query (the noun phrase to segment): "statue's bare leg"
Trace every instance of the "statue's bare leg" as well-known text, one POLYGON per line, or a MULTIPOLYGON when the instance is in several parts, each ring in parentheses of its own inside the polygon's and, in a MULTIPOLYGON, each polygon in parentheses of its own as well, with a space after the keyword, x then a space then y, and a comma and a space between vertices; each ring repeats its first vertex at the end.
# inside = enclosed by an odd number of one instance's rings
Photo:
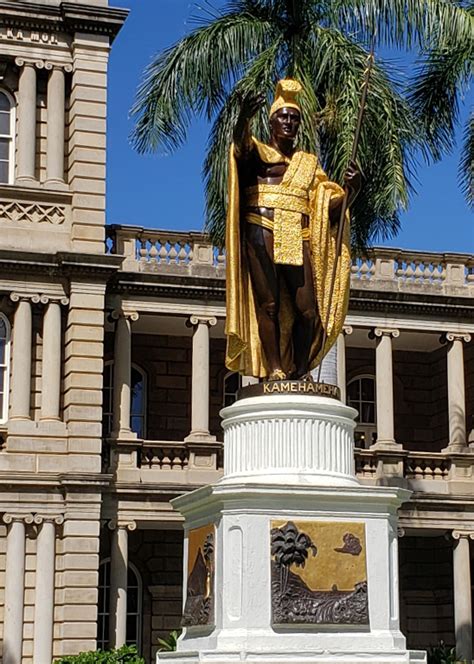
POLYGON ((295 377, 300 378, 309 372, 309 362, 311 348, 315 333, 315 325, 318 313, 315 297, 309 243, 303 242, 303 267, 282 266, 282 273, 295 308, 295 319, 293 329, 293 351, 295 367, 295 377))
POLYGON ((257 316, 259 335, 265 357, 267 362, 269 375, 282 373, 280 351, 280 333, 278 321, 279 305, 279 279, 273 260, 273 234, 268 230, 258 225, 246 223, 245 228, 245 234, 248 264, 257 310, 257 316))

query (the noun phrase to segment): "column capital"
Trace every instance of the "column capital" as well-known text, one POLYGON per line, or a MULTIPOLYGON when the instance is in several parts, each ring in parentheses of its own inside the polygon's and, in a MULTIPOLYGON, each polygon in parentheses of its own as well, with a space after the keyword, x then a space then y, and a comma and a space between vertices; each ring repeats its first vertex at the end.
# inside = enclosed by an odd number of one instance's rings
POLYGON ((62 71, 65 73, 70 73, 74 70, 72 64, 68 63, 64 63, 52 61, 44 61, 44 68, 49 71, 57 70, 62 71))
POLYGON ((468 343, 471 341, 471 334, 467 333, 447 332, 440 336, 440 342, 444 344, 452 342, 457 341, 468 343))
POLYGON ((214 327, 217 323, 217 318, 213 316, 208 316, 197 314, 192 314, 186 322, 187 327, 194 327, 200 324, 206 324, 210 327, 214 327))
POLYGON ((51 303, 53 304, 57 304, 65 306, 69 304, 69 299, 67 296, 53 295, 42 294, 40 297, 40 303, 46 305, 51 303))
POLYGON ((459 540, 463 538, 468 539, 474 540, 474 532, 470 531, 458 530, 455 529, 451 531, 451 537, 455 540, 459 540))
POLYGON ((34 518, 32 514, 28 513, 5 513, 2 518, 3 522, 8 525, 14 522, 22 522, 26 525, 30 525, 34 523, 34 518))
POLYGON ((139 319, 139 313, 135 311, 127 311, 120 308, 112 310, 111 315, 112 320, 119 320, 120 318, 124 319, 129 320, 133 323, 139 319))
POLYGON ((22 301, 27 301, 36 304, 40 302, 40 293, 25 293, 11 292, 10 295, 10 300, 15 303, 22 301))
POLYGON ((112 519, 108 521, 108 528, 113 531, 114 530, 126 529, 128 531, 132 531, 136 530, 137 526, 136 521, 132 520, 112 519))
POLYGON ((397 338, 400 336, 400 331, 395 328, 388 328, 374 327, 369 333, 369 338, 380 338, 384 337, 397 338))
POLYGON ((35 525, 40 525, 47 522, 52 523, 57 526, 63 525, 64 521, 64 515, 51 515, 47 514, 43 515, 39 514, 35 514, 33 521, 35 525))
POLYGON ((397 527, 397 535, 399 539, 405 537, 406 533, 405 529, 402 527, 397 527))
POLYGON ((37 69, 41 69, 45 68, 45 61, 41 59, 31 58, 18 57, 14 60, 16 65, 21 68, 29 66, 37 69))
POLYGON ((352 334, 353 332, 353 326, 351 325, 344 325, 342 329, 342 333, 344 336, 348 336, 352 334))

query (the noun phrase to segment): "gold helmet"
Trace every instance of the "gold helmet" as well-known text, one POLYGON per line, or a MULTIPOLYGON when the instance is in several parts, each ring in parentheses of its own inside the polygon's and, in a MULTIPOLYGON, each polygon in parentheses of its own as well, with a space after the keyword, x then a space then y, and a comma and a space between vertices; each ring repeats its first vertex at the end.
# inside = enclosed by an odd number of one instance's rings
POLYGON ((270 110, 270 117, 277 111, 283 107, 294 108, 301 112, 301 109, 295 97, 301 92, 302 88, 301 84, 297 81, 293 79, 281 79, 276 86, 275 98, 270 110))

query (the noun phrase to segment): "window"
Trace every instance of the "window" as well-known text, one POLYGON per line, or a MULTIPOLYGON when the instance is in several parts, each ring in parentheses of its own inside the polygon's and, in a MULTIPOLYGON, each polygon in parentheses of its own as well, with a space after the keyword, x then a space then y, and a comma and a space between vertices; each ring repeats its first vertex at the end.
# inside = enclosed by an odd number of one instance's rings
MULTIPOLYGON (((144 371, 136 365, 132 364, 131 373, 131 411, 130 426, 132 431, 136 433, 139 438, 146 438, 146 375, 144 371)), ((104 373, 103 398, 103 434, 105 438, 111 433, 113 424, 113 361, 105 362, 104 373)))
POLYGON ((229 406, 236 401, 238 392, 242 385, 241 377, 239 373, 233 372, 229 372, 224 376, 223 387, 223 403, 224 407, 229 406))
POLYGON ((0 89, 0 183, 7 184, 12 183, 14 175, 13 169, 14 155, 15 116, 14 109, 15 109, 13 99, 6 91, 0 89))
POLYGON ((0 312, 0 423, 6 423, 8 418, 9 377, 10 373, 10 342, 11 330, 9 322, 5 315, 0 312))
POLYGON ((375 378, 370 375, 362 375, 354 378, 348 383, 347 390, 347 404, 358 410, 357 425, 355 435, 355 445, 361 447, 369 447, 376 439, 376 411, 375 388, 375 378))
MULTIPOLYGON (((126 644, 131 645, 136 644, 139 652, 141 648, 142 614, 142 582, 139 572, 133 564, 129 563, 128 571, 127 590, 127 611, 126 644)), ((99 569, 98 623, 97 642, 98 649, 107 649, 109 640, 110 593, 110 558, 101 562, 99 569)))

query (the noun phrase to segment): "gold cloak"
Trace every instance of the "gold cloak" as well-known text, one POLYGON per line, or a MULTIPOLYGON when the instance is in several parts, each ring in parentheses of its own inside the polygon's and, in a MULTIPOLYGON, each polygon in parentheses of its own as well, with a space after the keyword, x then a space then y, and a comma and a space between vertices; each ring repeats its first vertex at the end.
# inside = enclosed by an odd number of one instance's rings
MULTIPOLYGON (((309 219, 311 255, 315 294, 319 316, 317 320, 314 340, 311 351, 310 367, 314 368, 327 353, 341 332, 348 306, 350 269, 351 264, 349 223, 346 223, 341 251, 337 264, 334 292, 328 317, 329 293, 331 279, 336 253, 337 224, 331 225, 329 219, 329 207, 331 199, 342 197, 344 192, 338 184, 329 181, 314 155, 297 151, 290 160, 298 159, 303 171, 315 170, 309 190, 309 219), (327 338, 324 349, 321 348, 324 324, 328 318, 327 338)), ((228 190, 228 206, 226 228, 226 325, 225 330, 227 338, 226 367, 245 375, 257 377, 268 377, 268 371, 258 331, 256 310, 244 244, 241 240, 240 194, 237 162, 234 153, 234 146, 230 148, 228 190)), ((292 329, 295 315, 293 306, 283 280, 280 284, 281 291, 279 316, 280 332, 280 347, 283 369, 288 376, 294 368, 292 354, 292 329)), ((254 147, 262 160, 271 163, 281 162, 282 154, 253 138, 254 147)))

